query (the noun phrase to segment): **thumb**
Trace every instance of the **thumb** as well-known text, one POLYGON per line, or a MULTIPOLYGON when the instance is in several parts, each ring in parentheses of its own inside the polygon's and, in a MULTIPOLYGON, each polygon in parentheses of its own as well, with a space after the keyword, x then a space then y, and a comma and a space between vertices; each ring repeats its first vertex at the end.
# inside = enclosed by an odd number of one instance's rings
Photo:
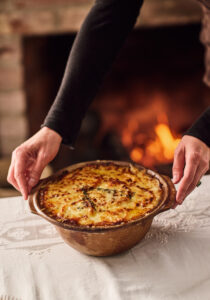
POLYGON ((183 147, 178 147, 175 152, 173 166, 173 181, 174 183, 178 183, 180 180, 182 178, 185 164, 185 152, 183 147))
POLYGON ((39 157, 38 157, 35 163, 30 172, 29 177, 28 185, 29 191, 30 193, 31 188, 37 184, 41 176, 43 170, 45 166, 43 163, 42 159, 39 157))

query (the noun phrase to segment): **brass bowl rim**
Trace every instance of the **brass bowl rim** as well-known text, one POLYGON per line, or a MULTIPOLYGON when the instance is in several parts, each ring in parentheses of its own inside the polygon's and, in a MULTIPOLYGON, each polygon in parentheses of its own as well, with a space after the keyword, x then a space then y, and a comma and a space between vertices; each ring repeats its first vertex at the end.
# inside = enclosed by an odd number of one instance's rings
POLYGON ((158 214, 169 209, 174 205, 174 201, 167 201, 169 197, 169 189, 168 185, 164 179, 159 174, 152 170, 146 168, 139 164, 121 161, 109 160, 97 160, 93 161, 90 161, 79 163, 74 164, 64 168, 56 172, 52 175, 39 181, 39 182, 32 190, 28 198, 29 205, 31 212, 36 214, 42 217, 54 225, 61 227, 68 230, 92 233, 101 232, 105 232, 119 229, 123 227, 124 228, 135 225, 141 223, 145 223, 148 219, 153 218, 158 214), (39 206, 38 201, 38 194, 39 188, 45 180, 47 180, 52 176, 58 175, 62 173, 67 170, 68 171, 72 171, 76 169, 92 163, 100 164, 103 163, 113 163, 122 166, 127 166, 131 165, 141 170, 146 170, 147 173, 157 178, 161 183, 163 187, 164 194, 162 200, 155 209, 143 216, 137 219, 115 225, 105 226, 90 226, 92 227, 84 226, 73 225, 66 223, 62 223, 54 219, 43 212, 39 206))

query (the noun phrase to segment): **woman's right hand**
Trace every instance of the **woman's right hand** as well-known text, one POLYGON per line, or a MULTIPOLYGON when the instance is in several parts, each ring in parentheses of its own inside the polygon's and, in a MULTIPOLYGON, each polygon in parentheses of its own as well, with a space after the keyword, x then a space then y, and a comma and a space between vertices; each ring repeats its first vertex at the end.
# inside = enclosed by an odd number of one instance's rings
POLYGON ((176 198, 176 204, 181 204, 184 200, 194 189, 200 180, 202 176, 206 173, 209 168, 210 156, 210 148, 203 142, 199 139, 195 137, 187 135, 184 136, 176 149, 174 158, 173 169, 173 182, 176 183, 180 182, 177 193, 176 198))
POLYGON ((54 159, 60 147, 62 139, 60 135, 56 132, 52 130, 47 127, 43 127, 33 136, 15 149, 12 154, 11 164, 9 169, 7 178, 8 182, 12 184, 16 189, 20 191, 24 198, 26 200, 33 186, 37 184, 40 178, 42 172, 48 163, 54 159))

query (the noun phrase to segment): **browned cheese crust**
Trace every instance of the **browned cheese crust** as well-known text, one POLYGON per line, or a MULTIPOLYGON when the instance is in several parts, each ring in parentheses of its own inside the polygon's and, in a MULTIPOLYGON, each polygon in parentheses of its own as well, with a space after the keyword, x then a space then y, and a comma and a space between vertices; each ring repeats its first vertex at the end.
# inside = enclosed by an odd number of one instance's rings
POLYGON ((139 170, 132 165, 124 167, 113 163, 102 163, 98 164, 88 164, 83 167, 74 170, 70 172, 66 170, 62 175, 52 177, 48 180, 43 182, 39 190, 38 195, 39 204, 44 213, 56 220, 60 222, 79 226, 92 227, 102 226, 106 227, 128 222, 139 218, 146 215, 155 209, 161 202, 163 195, 162 185, 158 179, 150 175, 144 170, 139 170))

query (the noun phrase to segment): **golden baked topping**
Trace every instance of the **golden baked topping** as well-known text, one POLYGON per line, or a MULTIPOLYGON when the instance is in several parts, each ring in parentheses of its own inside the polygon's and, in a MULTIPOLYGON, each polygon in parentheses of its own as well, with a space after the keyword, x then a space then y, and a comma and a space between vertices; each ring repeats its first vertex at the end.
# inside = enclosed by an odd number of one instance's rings
POLYGON ((83 167, 74 170, 70 172, 66 171, 62 174, 45 181, 40 187, 38 196, 41 209, 49 216, 61 222, 83 226, 111 226, 134 220, 147 214, 156 208, 162 199, 163 192, 161 184, 159 180, 151 175, 147 174, 145 170, 139 170, 132 165, 124 167, 110 162, 97 164, 96 163, 88 164, 83 167))

